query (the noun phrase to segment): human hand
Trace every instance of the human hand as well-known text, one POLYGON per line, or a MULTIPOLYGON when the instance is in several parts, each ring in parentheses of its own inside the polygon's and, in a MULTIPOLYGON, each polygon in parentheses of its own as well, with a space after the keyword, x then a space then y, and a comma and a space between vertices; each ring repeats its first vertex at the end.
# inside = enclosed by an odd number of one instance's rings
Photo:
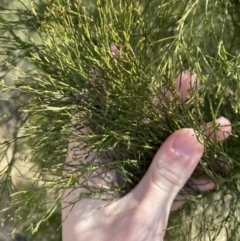
MULTIPOLYGON (((63 218, 67 216, 63 224, 63 241, 72 240, 76 241, 85 240, 99 240, 106 241, 110 240, 145 241, 163 240, 164 232, 167 226, 168 216, 170 212, 172 204, 176 196, 189 178, 199 161, 203 153, 204 149, 203 144, 199 142, 192 129, 180 129, 172 134, 161 147, 156 154, 149 169, 139 184, 128 194, 114 203, 107 205, 105 201, 84 199, 80 201, 72 207, 63 209, 63 218), (105 205, 105 207, 98 209, 100 207, 105 205)), ((73 201, 80 190, 75 190, 69 195, 67 189, 65 202, 69 202, 73 201)))
MULTIPOLYGON (((78 241, 93 240, 106 241, 111 240, 116 241, 121 240, 132 241, 163 240, 165 230, 167 226, 168 218, 170 211, 176 209, 184 203, 185 199, 179 193, 191 175, 200 160, 204 150, 203 141, 200 141, 193 129, 185 128, 176 131, 171 135, 168 138, 156 153, 148 170, 138 185, 129 193, 114 203, 110 203, 107 201, 88 199, 83 199, 74 205, 68 205, 75 200, 79 193, 83 192, 83 189, 69 189, 65 191, 65 197, 62 204, 63 226, 63 241, 78 241)), ((206 134, 214 141, 220 140, 221 141, 228 137, 231 130, 230 122, 226 119, 222 117, 216 121, 219 125, 218 132, 213 135, 210 129, 206 130, 206 134)), ((184 100, 187 98, 192 80, 189 72, 182 73, 182 78, 177 78, 176 83, 176 87, 184 100), (186 84, 179 85, 179 81, 186 84)), ((193 188, 197 189, 201 191, 206 191, 214 187, 214 182, 204 179, 192 179, 190 183, 194 183, 193 188)), ((70 162, 73 156, 81 158, 84 154, 79 151, 73 152, 74 143, 71 144, 66 162, 70 162)), ((113 172, 107 174, 113 181, 117 181, 117 175, 113 172)), ((101 179, 97 180, 96 177, 94 181, 97 185, 106 185, 101 179)), ((98 162, 105 162, 110 160, 101 160, 102 156, 95 160, 98 162)), ((95 157, 93 153, 86 161, 91 160, 95 157)), ((86 128, 83 132, 89 131, 86 128)), ((77 170, 77 161, 75 163, 77 170)))

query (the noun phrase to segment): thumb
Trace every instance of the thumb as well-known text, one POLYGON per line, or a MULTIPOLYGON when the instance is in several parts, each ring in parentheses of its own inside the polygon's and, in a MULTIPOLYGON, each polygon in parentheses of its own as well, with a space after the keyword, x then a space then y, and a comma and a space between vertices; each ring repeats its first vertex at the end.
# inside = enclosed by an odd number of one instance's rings
POLYGON ((137 199, 138 203, 151 210, 155 209, 155 211, 164 209, 166 212, 170 211, 171 206, 174 199, 178 193, 182 188, 189 178, 199 162, 204 150, 203 143, 197 137, 193 129, 184 128, 176 131, 170 136, 168 138, 157 152, 148 170, 143 178, 137 186, 132 191, 132 195, 137 199))

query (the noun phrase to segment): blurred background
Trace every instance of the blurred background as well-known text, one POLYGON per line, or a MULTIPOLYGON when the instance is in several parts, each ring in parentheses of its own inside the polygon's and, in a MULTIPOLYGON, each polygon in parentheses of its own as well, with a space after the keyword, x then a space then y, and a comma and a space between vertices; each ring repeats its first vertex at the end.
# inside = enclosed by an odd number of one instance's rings
MULTIPOLYGON (((32 215, 32 220, 27 220, 23 216, 21 226, 15 228, 13 217, 15 213, 16 209, 11 209, 6 212, 1 212, 5 210, 6 204, 10 201, 12 197, 0 194, 0 217, 1 222, 0 229, 0 241, 61 241, 61 227, 60 229, 61 219, 60 214, 53 214, 45 223, 40 226, 38 231, 34 233, 26 230, 35 220, 34 211, 32 215)), ((33 16, 26 17, 23 13, 21 16, 22 11, 31 8, 31 1, 27 0, 18 1, 16 0, 0 0, 0 19, 11 21, 14 29, 15 22, 22 21, 22 29, 14 30, 21 39, 25 40, 30 37, 35 41, 41 41, 36 33, 36 30, 37 19, 33 16)), ((25 145, 19 141, 12 144, 8 150, 7 155, 1 156, 0 166, 0 170, 4 170, 10 162, 12 166, 11 173, 12 182, 19 191, 28 185, 29 180, 26 179, 31 176, 31 167, 26 158, 28 152, 25 145)), ((19 120, 23 118, 23 115, 18 112, 17 107, 19 99, 10 98, 5 94, 1 93, 1 86, 0 89, 0 143, 10 140, 16 128, 19 128, 19 120)), ((29 63, 23 55, 21 58, 21 49, 19 52, 13 51, 12 56, 12 60, 8 59, 14 67, 18 67, 26 72, 31 71, 33 67, 29 63)), ((11 85, 16 77, 19 76, 19 71, 15 70, 10 66, 1 66, 0 79, 4 78, 7 84, 11 85)), ((7 44, 11 44, 8 40, 8 34, 0 27, 0 33, 2 37, 6 35, 6 39, 2 38, 0 44, 0 53, 2 57, 6 57, 10 53, 5 53, 2 47, 7 44)), ((46 0, 35 1, 34 6, 39 13, 44 13, 46 6, 46 0)), ((17 98, 17 93, 11 92, 13 98, 15 93, 17 98)), ((2 149, 2 145, 0 145, 0 154, 2 149)), ((21 101, 25 98, 23 95, 21 101)))

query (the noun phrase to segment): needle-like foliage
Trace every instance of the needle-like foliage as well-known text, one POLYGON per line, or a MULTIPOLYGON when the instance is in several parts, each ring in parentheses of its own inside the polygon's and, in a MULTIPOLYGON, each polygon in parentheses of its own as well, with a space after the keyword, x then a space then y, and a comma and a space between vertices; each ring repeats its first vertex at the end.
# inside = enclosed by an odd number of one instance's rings
POLYGON ((205 149, 204 155, 193 176, 205 176, 216 183, 216 189, 210 193, 202 194, 183 191, 188 196, 188 201, 183 208, 173 213, 165 240, 216 240, 223 229, 228 240, 236 240, 239 235, 238 221, 239 191, 239 173, 240 139, 239 135, 240 101, 240 70, 239 63, 240 38, 240 2, 231 0, 181 0, 141 0, 137 1, 117 0, 78 1, 56 0, 49 1, 41 8, 34 2, 29 8, 3 9, 0 16, 0 59, 0 65, 2 76, 1 98, 3 102, 14 102, 14 106, 22 115, 12 138, 0 144, 2 161, 6 156, 8 149, 20 142, 22 147, 28 150, 28 155, 22 158, 21 162, 30 162, 32 175, 28 187, 20 191, 12 183, 11 171, 17 158, 13 155, 5 169, 0 170, 1 180, 1 194, 7 193, 12 197, 8 207, 17 206, 13 219, 26 215, 33 220, 31 230, 36 231, 41 224, 58 212, 64 188, 82 186, 90 191, 80 195, 75 201, 86 197, 101 198, 113 193, 124 194, 132 189, 140 180, 150 164, 154 154, 168 136, 176 130, 185 127, 194 128, 204 141, 205 149), (225 142, 214 142, 205 134, 204 124, 210 122, 208 127, 216 132, 218 128, 214 121, 223 115, 231 121, 233 132, 225 142), (188 99, 184 102, 175 87, 175 78, 185 70, 196 74, 198 85, 192 85, 188 99), (77 149, 83 153, 78 159, 78 168, 73 172, 63 172, 71 167, 71 163, 65 164, 69 141, 73 140, 78 143, 77 149), (113 171, 124 181, 122 186, 117 183, 108 184, 111 188, 90 185, 88 180, 97 176, 107 182, 111 181, 98 170, 113 171), (14 69, 15 77, 11 84, 6 84, 6 72, 14 69), (96 162, 96 157, 104 154, 112 161, 96 162), (93 152, 97 155, 86 163, 85 157, 93 152), (19 65, 20 60, 29 66, 27 71, 19 65), (15 15, 15 20, 9 20, 8 14, 15 15), (18 34, 25 30, 24 38, 18 34), (89 128, 89 132, 81 132, 85 128, 89 128))

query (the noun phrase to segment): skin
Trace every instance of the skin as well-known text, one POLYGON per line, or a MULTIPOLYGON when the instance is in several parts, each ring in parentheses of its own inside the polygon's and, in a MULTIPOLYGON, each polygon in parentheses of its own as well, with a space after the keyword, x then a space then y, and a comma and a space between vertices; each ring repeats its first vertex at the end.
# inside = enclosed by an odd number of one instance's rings
MULTIPOLYGON (((211 181, 205 178, 194 179, 190 177, 202 157, 204 150, 203 142, 198 140, 193 129, 189 128, 183 128, 172 133, 156 153, 148 170, 140 182, 133 190, 123 197, 119 197, 118 201, 111 203, 105 201, 88 199, 84 199, 73 205, 68 204, 74 201, 78 194, 86 190, 79 188, 74 190, 70 189, 65 190, 64 198, 62 204, 62 216, 63 222, 62 227, 63 241, 92 241, 106 241, 110 240, 117 241, 158 241, 163 240, 169 216, 171 210, 175 210, 181 206, 185 200, 179 193, 187 181, 191 181, 192 186, 200 191, 207 191, 214 188, 215 184, 211 181)), ((215 132, 208 128, 209 124, 203 126, 206 134, 214 141, 222 141, 226 139, 231 131, 230 121, 223 117, 216 120, 219 128, 215 132)), ((176 88, 183 100, 187 99, 193 84, 200 85, 196 80, 196 75, 192 75, 188 72, 183 72, 176 80, 176 88)), ((77 160, 84 155, 83 151, 77 150, 73 151, 74 146, 78 143, 71 142, 66 162, 71 162, 73 171, 76 164, 77 166, 77 160)), ((102 179, 94 178, 94 185, 107 185, 102 179)), ((119 57, 120 51, 113 45, 111 49, 115 56, 119 57)), ((118 178, 113 171, 108 173, 109 177, 117 182, 118 178)), ((90 161, 94 156, 94 152, 85 161, 90 161)), ((110 161, 106 159, 100 161, 101 157, 95 161, 103 162, 110 161)), ((172 93, 167 93, 170 99, 172 93)), ((83 129, 82 132, 87 132, 87 129, 83 129)))
MULTIPOLYGON (((185 128, 174 132, 159 149, 156 154, 149 169, 139 184, 129 193, 117 201, 97 210, 96 209, 108 203, 102 201, 85 199, 80 201, 72 207, 64 208, 66 203, 73 201, 78 193, 84 190, 79 189, 65 191, 66 198, 63 203, 63 210, 62 212, 64 221, 62 226, 63 236, 63 241, 72 240, 78 241, 83 240, 96 240, 103 241, 107 240, 148 241, 163 240, 164 235, 164 231, 167 227, 168 217, 171 209, 175 209, 181 205, 184 201, 173 203, 177 195, 189 178, 199 162, 204 151, 204 147, 196 138, 192 129, 185 128)), ((205 185, 202 185, 203 180, 195 180, 196 185, 199 185, 199 189, 206 190, 213 187, 210 181, 205 185)))

